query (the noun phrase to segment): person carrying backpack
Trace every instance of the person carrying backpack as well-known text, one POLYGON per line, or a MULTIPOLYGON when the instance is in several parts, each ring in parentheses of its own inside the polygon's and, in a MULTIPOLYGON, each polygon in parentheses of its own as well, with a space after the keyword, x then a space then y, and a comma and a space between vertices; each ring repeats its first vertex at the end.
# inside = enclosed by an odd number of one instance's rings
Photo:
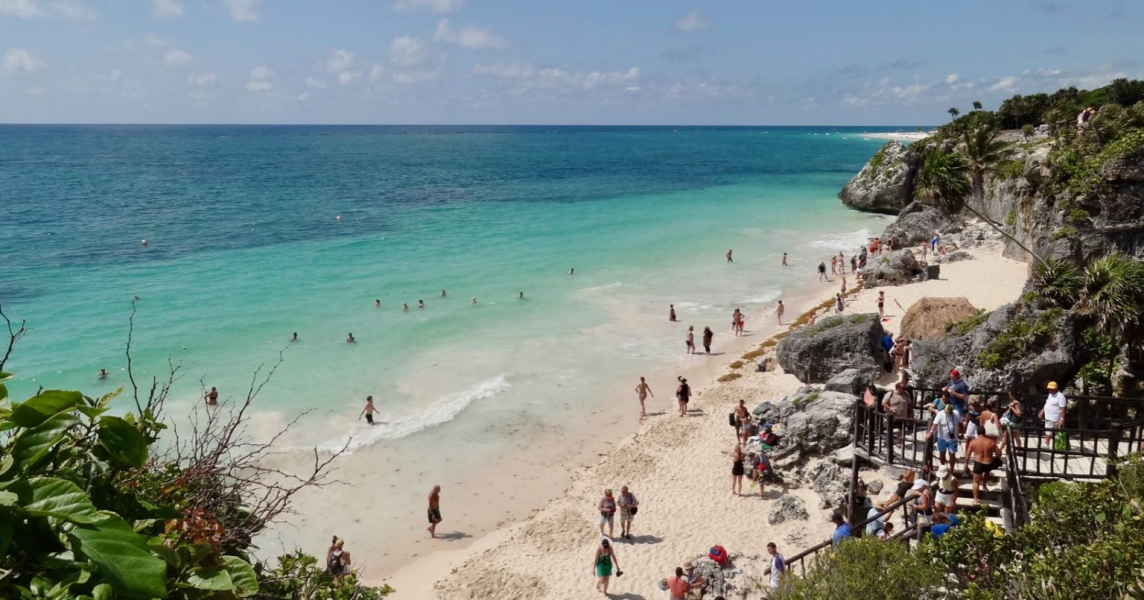
POLYGON ((351 558, 350 553, 343 550, 344 540, 334 536, 330 547, 328 550, 326 562, 328 572, 336 577, 340 577, 350 572, 351 558))

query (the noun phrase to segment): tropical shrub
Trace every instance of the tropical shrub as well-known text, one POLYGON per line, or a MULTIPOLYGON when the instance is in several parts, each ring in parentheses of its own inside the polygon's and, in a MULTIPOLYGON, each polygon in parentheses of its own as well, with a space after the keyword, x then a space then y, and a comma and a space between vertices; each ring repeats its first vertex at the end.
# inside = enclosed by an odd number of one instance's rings
POLYGON ((912 600, 936 597, 943 578, 942 570, 936 562, 922 559, 918 554, 909 552, 905 542, 888 542, 870 536, 845 540, 834 550, 818 556, 803 576, 784 578, 778 590, 768 597, 783 600, 818 600, 826 598, 843 598, 857 600, 912 600))

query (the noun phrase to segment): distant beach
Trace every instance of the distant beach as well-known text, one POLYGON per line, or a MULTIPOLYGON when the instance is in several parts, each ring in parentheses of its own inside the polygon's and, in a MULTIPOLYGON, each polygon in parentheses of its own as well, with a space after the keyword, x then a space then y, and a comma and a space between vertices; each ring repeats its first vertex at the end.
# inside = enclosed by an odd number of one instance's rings
POLYGON ((932 135, 934 131, 926 131, 902 132, 864 132, 860 134, 862 138, 876 140, 918 141, 926 138, 932 135))

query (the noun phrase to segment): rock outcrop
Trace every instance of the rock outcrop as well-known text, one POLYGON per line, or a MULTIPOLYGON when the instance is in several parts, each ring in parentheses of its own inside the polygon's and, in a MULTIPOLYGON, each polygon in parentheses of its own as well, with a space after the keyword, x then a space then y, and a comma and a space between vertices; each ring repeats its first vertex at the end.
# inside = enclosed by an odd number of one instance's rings
POLYGON ((765 421, 781 425, 783 445, 795 448, 802 459, 813 454, 824 455, 850 444, 852 435, 854 406, 857 399, 853 395, 834 392, 820 391, 810 387, 802 387, 794 394, 776 403, 765 403, 755 408, 754 413, 765 421))
POLYGON ((896 248, 910 248, 931 240, 937 231, 944 235, 958 232, 962 230, 962 223, 958 218, 944 211, 915 202, 911 202, 898 214, 898 218, 884 230, 882 239, 893 239, 896 248))
POLYGON ((781 341, 776 350, 778 360, 785 372, 792 373, 803 383, 823 383, 846 369, 855 369, 871 379, 876 379, 881 373, 884 352, 881 344, 883 330, 876 314, 857 314, 824 318, 814 325, 797 329, 781 341))
POLYGON ((826 381, 825 390, 828 391, 837 392, 854 395, 858 395, 862 394, 866 387, 875 380, 869 370, 865 372, 858 369, 850 368, 844 370, 826 381))
POLYGON ((829 508, 843 504, 849 488, 849 475, 838 465, 828 461, 822 461, 807 471, 807 477, 812 480, 812 488, 819 496, 821 500, 819 508, 829 508))
POLYGON ((891 285, 900 285, 922 280, 925 275, 924 265, 917 260, 910 249, 901 249, 891 253, 868 258, 867 266, 862 272, 862 279, 864 287, 870 288, 891 285))
POLYGON ((800 499, 791 495, 782 495, 774 504, 771 511, 768 516, 768 524, 775 525, 788 521, 805 520, 809 518, 805 503, 800 499))
POLYGON ((896 214, 910 202, 912 177, 916 167, 910 163, 908 150, 898 141, 890 141, 885 144, 871 159, 856 176, 849 181, 839 193, 839 198, 848 206, 857 210, 889 214, 896 214))
POLYGON ((940 387, 947 382, 949 369, 958 367, 971 389, 1001 391, 1011 388, 1032 392, 1041 390, 1048 381, 1068 381, 1077 373, 1086 358, 1078 324, 1072 313, 1059 309, 1040 310, 1029 306, 1010 304, 999 308, 980 324, 964 335, 913 342, 913 368, 915 384, 924 387, 940 387))

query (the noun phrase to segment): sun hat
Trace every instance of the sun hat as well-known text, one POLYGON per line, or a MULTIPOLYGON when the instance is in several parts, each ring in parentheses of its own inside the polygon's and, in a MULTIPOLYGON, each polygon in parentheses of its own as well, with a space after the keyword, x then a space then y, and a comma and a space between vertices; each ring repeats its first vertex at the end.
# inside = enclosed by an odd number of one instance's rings
POLYGON ((694 566, 691 561, 685 561, 682 566, 684 570, 689 570, 694 569, 694 566))
POLYGON ((911 489, 914 490, 919 490, 923 488, 927 487, 927 482, 922 479, 917 479, 914 483, 911 489))
POLYGON ((945 465, 941 465, 937 470, 936 474, 938 478, 943 479, 949 476, 950 472, 949 467, 945 465))
POLYGON ((1053 381, 1050 381, 1047 385, 1047 389, 1052 390, 1057 390, 1058 386, 1057 382, 1053 381))

